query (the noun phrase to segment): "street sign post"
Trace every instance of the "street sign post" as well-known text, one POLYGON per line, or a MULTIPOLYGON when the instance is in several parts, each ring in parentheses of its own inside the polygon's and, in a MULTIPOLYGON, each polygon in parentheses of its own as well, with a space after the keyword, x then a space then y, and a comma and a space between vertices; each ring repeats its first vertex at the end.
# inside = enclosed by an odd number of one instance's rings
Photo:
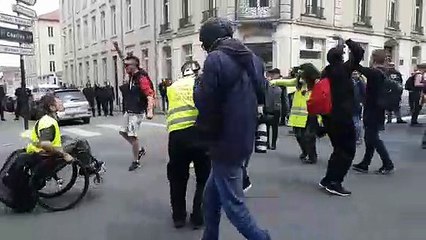
POLYGON ((32 48, 23 48, 16 46, 14 46, 0 45, 0 53, 10 54, 23 55, 28 55, 26 56, 34 55, 34 49, 32 48))
POLYGON ((34 6, 36 4, 36 0, 17 0, 18 4, 19 2, 29 6, 34 6))
POLYGON ((13 12, 20 14, 33 19, 37 18, 37 13, 32 9, 25 7, 21 5, 15 4, 13 4, 12 7, 13 12))
POLYGON ((15 29, 0 27, 0 40, 4 40, 13 42, 26 43, 33 43, 33 34, 32 32, 15 29))
POLYGON ((15 16, 8 15, 6 14, 0 13, 0 22, 2 22, 10 24, 18 25, 28 27, 32 27, 33 23, 33 21, 29 19, 22 18, 15 16))

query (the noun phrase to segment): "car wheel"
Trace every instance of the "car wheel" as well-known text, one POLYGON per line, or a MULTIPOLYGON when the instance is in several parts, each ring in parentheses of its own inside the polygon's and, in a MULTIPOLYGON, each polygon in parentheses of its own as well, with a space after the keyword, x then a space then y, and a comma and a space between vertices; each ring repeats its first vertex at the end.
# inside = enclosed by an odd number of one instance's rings
POLYGON ((89 124, 90 122, 90 117, 88 118, 83 118, 83 123, 85 124, 89 124))

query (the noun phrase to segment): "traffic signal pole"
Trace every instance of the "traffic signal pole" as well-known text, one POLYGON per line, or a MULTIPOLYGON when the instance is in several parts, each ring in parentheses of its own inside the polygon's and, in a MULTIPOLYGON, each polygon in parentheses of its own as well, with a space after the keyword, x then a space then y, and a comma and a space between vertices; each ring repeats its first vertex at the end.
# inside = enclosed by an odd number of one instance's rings
MULTIPOLYGON (((29 129, 29 97, 26 90, 26 85, 25 68, 24 57, 21 53, 20 58, 20 63, 21 83, 21 98, 19 99, 18 97, 17 101, 21 100, 20 106, 21 108, 19 109, 22 117, 23 117, 24 121, 24 129, 27 130, 29 129)), ((19 43, 19 47, 21 48, 23 44, 19 43)), ((22 29, 20 25, 18 25, 18 29, 22 29)), ((18 12, 17 14, 18 18, 20 15, 18 12)), ((20 2, 16 1, 17 5, 20 2)))

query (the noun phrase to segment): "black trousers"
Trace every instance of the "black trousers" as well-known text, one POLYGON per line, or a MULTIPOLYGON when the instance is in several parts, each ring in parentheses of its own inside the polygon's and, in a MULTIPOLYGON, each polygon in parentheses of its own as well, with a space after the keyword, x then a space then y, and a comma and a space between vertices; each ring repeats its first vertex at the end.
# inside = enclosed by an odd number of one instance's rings
POLYGON ((109 109, 109 115, 113 116, 111 115, 113 115, 114 105, 114 101, 115 100, 111 99, 107 101, 109 109))
POLYGON ((422 105, 420 104, 421 92, 419 91, 412 91, 414 92, 410 92, 409 98, 412 105, 412 110, 411 123, 418 123, 418 117, 422 109, 422 105))
POLYGON ((426 149, 426 130, 425 130, 423 135, 422 142, 422 148, 425 149, 426 149))
POLYGON ((280 119, 281 112, 279 111, 274 111, 274 113, 272 114, 267 114, 272 116, 268 117, 267 118, 271 121, 268 121, 266 122, 267 126, 267 145, 269 146, 276 147, 276 143, 278 138, 278 131, 280 119), (270 137, 271 127, 272 129, 272 141, 270 141, 270 137))
POLYGON ((310 160, 312 160, 316 161, 317 157, 316 145, 317 131, 319 127, 318 120, 316 116, 309 116, 306 124, 306 128, 299 128, 295 127, 294 129, 297 141, 301 150, 304 155, 308 156, 310 160))
POLYGON ((185 219, 187 213, 186 208, 186 198, 187 184, 189 177, 190 162, 194 162, 194 167, 196 179, 196 188, 193 201, 193 207, 192 212, 194 217, 201 219, 203 218, 202 210, 201 207, 203 199, 203 193, 206 182, 209 176, 211 167, 210 160, 207 154, 207 149, 203 146, 199 145, 198 138, 198 134, 195 128, 193 127, 187 129, 175 131, 169 134, 169 140, 168 149, 170 161, 167 166, 167 175, 170 186, 170 197, 173 215, 172 216, 175 221, 185 219))
POLYGON ((0 100, 0 119, 3 120, 4 118, 4 109, 1 99, 0 100))
POLYGON ((386 116, 387 114, 387 122, 389 122, 389 124, 392 120, 393 113, 394 113, 398 121, 402 120, 402 117, 400 109, 402 107, 398 106, 398 108, 397 108, 392 111, 387 111, 386 116))
POLYGON ((365 166, 369 166, 371 163, 375 150, 379 153, 381 159, 384 167, 393 167, 393 164, 391 160, 388 152, 384 143, 380 138, 379 133, 379 129, 378 127, 374 127, 366 126, 365 129, 365 139, 366 151, 362 163, 361 161, 361 165, 365 166))
POLYGON ((97 106, 98 116, 102 116, 102 113, 103 101, 102 101, 98 99, 96 101, 97 106))
POLYGON ((93 99, 93 101, 89 101, 89 105, 91 109, 93 117, 97 116, 96 115, 95 102, 93 99))
POLYGON ((333 121, 330 117, 323 117, 323 122, 330 140, 333 147, 333 151, 328 162, 328 165, 326 175, 323 181, 329 182, 342 183, 346 175, 352 164, 352 162, 355 156, 356 148, 356 138, 355 129, 353 121, 341 122, 337 122, 333 121))
POLYGON ((167 96, 163 96, 165 97, 162 97, 162 108, 163 112, 166 112, 168 109, 168 100, 167 96))

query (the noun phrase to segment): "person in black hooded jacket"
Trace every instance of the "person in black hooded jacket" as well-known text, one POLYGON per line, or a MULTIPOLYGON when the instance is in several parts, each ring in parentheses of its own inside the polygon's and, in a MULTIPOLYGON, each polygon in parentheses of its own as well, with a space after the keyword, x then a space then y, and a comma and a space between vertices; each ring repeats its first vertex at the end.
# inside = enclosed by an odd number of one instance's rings
POLYGON ((353 72, 359 64, 363 57, 364 51, 359 44, 349 39, 346 43, 350 51, 350 56, 347 62, 343 62, 344 45, 340 44, 336 47, 331 49, 327 54, 327 58, 329 65, 324 69, 322 78, 328 78, 330 81, 332 100, 332 109, 331 114, 323 117, 324 124, 333 147, 333 151, 329 160, 326 175, 320 182, 319 185, 324 188, 330 193, 341 196, 348 196, 352 193, 346 190, 342 185, 343 180, 349 169, 355 156, 356 148, 356 139, 355 128, 353 120, 353 110, 355 105, 353 84, 351 76, 353 72))
POLYGON ((204 72, 194 92, 194 101, 199 113, 196 124, 208 144, 212 167, 210 175, 205 187, 204 196, 204 214, 206 226, 202 240, 215 240, 219 238, 220 209, 223 208, 231 222, 246 239, 265 240, 271 239, 268 232, 259 228, 250 213, 243 200, 244 195, 243 190, 242 177, 243 165, 253 151, 257 121, 257 115, 258 99, 264 99, 264 90, 267 84, 264 74, 263 65, 251 51, 238 40, 232 38, 233 32, 231 23, 227 19, 219 18, 211 18, 204 23, 200 30, 200 40, 204 49, 209 53, 204 63, 204 72))

